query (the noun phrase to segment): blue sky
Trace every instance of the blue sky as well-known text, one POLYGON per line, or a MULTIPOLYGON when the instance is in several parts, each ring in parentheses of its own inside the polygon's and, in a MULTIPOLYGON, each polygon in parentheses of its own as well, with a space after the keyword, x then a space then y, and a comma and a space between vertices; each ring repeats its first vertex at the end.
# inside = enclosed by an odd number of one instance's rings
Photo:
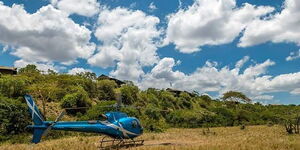
POLYGON ((79 72, 90 71, 94 72, 98 75, 104 74, 125 80, 131 80, 143 90, 150 87, 161 88, 173 88, 209 94, 214 97, 218 97, 223 93, 229 90, 236 90, 244 92, 254 100, 265 103, 300 104, 300 32, 299 27, 300 15, 300 3, 296 0, 178 0, 167 1, 163 0, 105 0, 99 1, 91 0, 5 0, 0 2, 0 66, 8 66, 23 67, 28 64, 35 64, 42 70, 52 69, 58 72, 74 74, 79 72))

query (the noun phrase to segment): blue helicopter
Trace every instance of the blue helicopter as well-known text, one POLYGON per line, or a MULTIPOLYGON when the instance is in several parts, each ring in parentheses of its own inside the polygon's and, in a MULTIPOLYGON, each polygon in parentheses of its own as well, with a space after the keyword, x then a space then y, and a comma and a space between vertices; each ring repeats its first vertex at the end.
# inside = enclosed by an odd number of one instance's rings
POLYGON ((32 142, 36 144, 39 143, 42 137, 47 135, 50 130, 54 130, 75 131, 82 132, 97 133, 105 135, 100 142, 100 148, 104 149, 108 147, 115 147, 132 146, 143 145, 144 140, 135 140, 133 139, 143 134, 143 128, 140 123, 138 119, 134 117, 130 117, 126 114, 118 111, 114 112, 109 112, 101 115, 101 120, 85 121, 60 121, 64 115, 65 111, 61 112, 58 117, 53 121, 45 121, 43 117, 33 99, 31 95, 25 95, 24 97, 29 108, 30 115, 32 119, 34 124, 27 127, 33 129, 33 137, 32 142))

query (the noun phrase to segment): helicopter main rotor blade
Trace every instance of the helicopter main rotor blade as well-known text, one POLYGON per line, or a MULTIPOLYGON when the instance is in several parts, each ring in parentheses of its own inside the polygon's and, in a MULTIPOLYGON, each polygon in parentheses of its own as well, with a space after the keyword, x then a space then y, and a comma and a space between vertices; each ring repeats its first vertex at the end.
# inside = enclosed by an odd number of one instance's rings
POLYGON ((75 108, 71 107, 69 108, 64 108, 62 109, 69 110, 82 109, 87 109, 92 107, 73 107, 75 108))

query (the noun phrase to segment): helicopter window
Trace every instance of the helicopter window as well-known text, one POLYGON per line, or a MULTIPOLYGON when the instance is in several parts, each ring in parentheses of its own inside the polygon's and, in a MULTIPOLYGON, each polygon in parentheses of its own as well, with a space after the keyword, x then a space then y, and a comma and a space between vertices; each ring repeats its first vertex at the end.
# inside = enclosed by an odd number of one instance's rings
POLYGON ((132 123, 132 127, 135 128, 137 128, 138 124, 137 121, 133 121, 132 123))

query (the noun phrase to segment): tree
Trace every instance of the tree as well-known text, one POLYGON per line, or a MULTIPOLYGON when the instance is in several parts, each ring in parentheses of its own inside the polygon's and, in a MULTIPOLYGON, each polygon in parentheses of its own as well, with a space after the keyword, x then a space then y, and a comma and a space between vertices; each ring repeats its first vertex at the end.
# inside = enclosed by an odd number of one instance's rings
MULTIPOLYGON (((81 87, 77 87, 77 88, 73 90, 78 90, 74 92, 66 95, 64 96, 62 101, 61 103, 61 107, 64 108, 76 108, 85 107, 89 107, 91 106, 91 102, 88 96, 88 93, 81 87)), ((72 110, 67 110, 67 112, 74 115, 75 114, 78 112, 85 113, 86 111, 86 109, 70 109, 72 110)))
POLYGON ((0 95, 2 92, 2 95, 11 98, 16 98, 24 95, 26 92, 27 81, 26 78, 20 77, 8 76, 3 75, 0 79, 0 95))
POLYGON ((284 115, 280 117, 281 123, 285 128, 285 129, 288 134, 299 134, 300 132, 300 127, 299 129, 300 121, 300 117, 298 113, 293 109, 289 110, 288 110, 285 115, 284 115))
POLYGON ((40 72, 35 65, 31 64, 28 64, 26 67, 22 68, 20 68, 18 72, 21 74, 36 74, 34 73, 38 74, 40 73, 40 72))
POLYGON ((41 100, 42 102, 42 104, 43 114, 46 119, 46 112, 47 114, 46 107, 46 103, 52 100, 54 96, 57 92, 57 88, 55 83, 44 83, 40 84, 36 83, 37 84, 32 84, 29 88, 30 94, 31 94, 35 97, 41 100))
POLYGON ((92 80, 96 80, 97 78, 95 73, 89 72, 83 72, 75 74, 78 75, 78 76, 92 80))
POLYGON ((163 110, 174 109, 180 108, 178 99, 171 93, 167 91, 162 91, 159 96, 160 101, 160 105, 163 110))
POLYGON ((118 85, 114 82, 116 81, 108 80, 99 80, 101 81, 97 81, 97 86, 98 98, 101 100, 116 100, 116 94, 114 90, 117 86, 118 85))
POLYGON ((47 71, 49 75, 58 75, 58 73, 53 70, 49 69, 47 70, 49 71, 47 71))
POLYGON ((99 120, 99 117, 100 115, 110 111, 115 111, 115 108, 113 107, 109 107, 115 104, 117 102, 115 101, 102 101, 94 105, 89 109, 87 111, 86 115, 81 118, 84 120, 99 120))
POLYGON ((233 91, 227 91, 229 92, 224 93, 222 99, 225 101, 242 102, 249 103, 251 102, 251 99, 246 96, 246 95, 241 92, 233 91))
POLYGON ((21 102, 22 99, 12 99, 4 97, 0 94, 0 141, 4 139, 2 138, 9 139, 8 135, 12 135, 24 132, 27 125, 30 124, 30 119, 28 111, 28 106, 27 108, 26 104, 22 103, 21 102))
POLYGON ((138 87, 130 85, 123 85, 120 89, 121 92, 122 102, 127 105, 131 105, 132 104, 138 100, 138 95, 139 91, 138 87))
POLYGON ((200 98, 208 104, 210 104, 210 103, 212 100, 210 96, 208 95, 202 94, 204 95, 199 96, 200 98))
POLYGON ((178 98, 176 99, 178 99, 181 106, 181 108, 186 108, 191 109, 192 108, 192 104, 191 100, 192 102, 192 97, 186 92, 181 92, 178 98))

